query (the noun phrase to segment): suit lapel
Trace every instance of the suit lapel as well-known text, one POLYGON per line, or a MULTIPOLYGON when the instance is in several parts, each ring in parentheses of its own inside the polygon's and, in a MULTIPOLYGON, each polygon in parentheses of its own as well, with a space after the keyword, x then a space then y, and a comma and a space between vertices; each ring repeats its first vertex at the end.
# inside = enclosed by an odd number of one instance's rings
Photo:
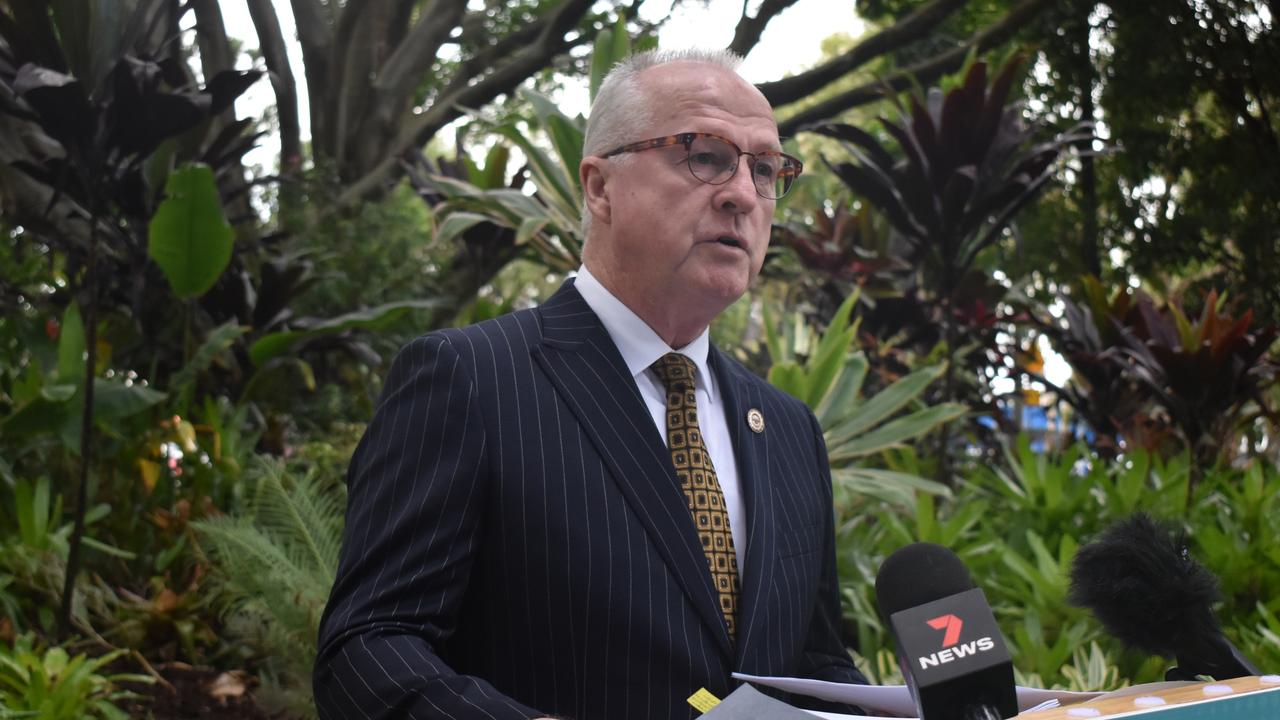
POLYGON ((767 632, 768 618, 767 610, 769 581, 772 572, 776 546, 773 496, 769 481, 770 460, 767 441, 768 428, 762 433, 752 432, 746 420, 749 410, 765 410, 761 394, 743 369, 730 362, 716 348, 711 347, 710 364, 722 389, 727 420, 734 448, 741 490, 747 514, 747 545, 742 580, 738 624, 739 631, 738 668, 754 667, 747 661, 754 647, 763 650, 768 646, 766 642, 753 642, 753 634, 767 632))
POLYGON ((582 430, 602 456, 620 490, 704 623, 718 640, 725 657, 731 657, 729 641, 702 550, 668 452, 631 375, 609 334, 569 281, 540 308, 543 343, 531 349, 534 357, 578 420, 582 430))

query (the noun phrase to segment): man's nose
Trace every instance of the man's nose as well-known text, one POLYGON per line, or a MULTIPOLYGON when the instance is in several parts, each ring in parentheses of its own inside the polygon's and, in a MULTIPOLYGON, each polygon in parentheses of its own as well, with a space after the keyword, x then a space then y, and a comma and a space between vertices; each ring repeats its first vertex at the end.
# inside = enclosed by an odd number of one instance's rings
POLYGON ((748 213, 752 211, 760 200, 753 181, 753 169, 747 159, 743 158, 729 182, 719 186, 714 198, 717 209, 738 213, 748 213))

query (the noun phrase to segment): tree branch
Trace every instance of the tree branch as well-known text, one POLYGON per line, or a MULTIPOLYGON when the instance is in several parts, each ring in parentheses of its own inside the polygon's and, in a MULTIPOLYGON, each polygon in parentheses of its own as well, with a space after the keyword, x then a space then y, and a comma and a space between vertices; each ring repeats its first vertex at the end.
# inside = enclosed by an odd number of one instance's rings
POLYGON ((337 32, 334 53, 337 84, 329 89, 327 107, 334 134, 334 143, 330 148, 335 165, 342 171, 358 150, 358 146, 371 140, 351 131, 360 127, 365 115, 373 110, 370 106, 373 94, 370 81, 378 66, 377 57, 380 28, 377 19, 379 0, 367 0, 358 4, 349 4, 343 9, 337 32))
POLYGON ((408 36, 395 49, 383 67, 374 83, 375 102, 395 101, 413 92, 425 71, 431 67, 439 50, 462 18, 467 6, 466 0, 431 0, 408 36))
POLYGON ((808 96, 871 60, 893 50, 922 38, 948 16, 966 4, 968 0, 934 0, 891 26, 867 38, 842 55, 818 67, 795 76, 760 85, 759 89, 774 106, 785 105, 808 96))
POLYGON ((466 12, 466 0, 432 0, 421 13, 417 23, 382 66, 368 91, 367 100, 361 104, 363 113, 355 134, 361 144, 348 153, 359 173, 382 158, 384 144, 394 139, 398 121, 409 109, 422 78, 429 72, 440 47, 446 42, 466 12))
POLYGON ((418 4, 417 0, 396 0, 393 8, 388 38, 389 44, 393 47, 399 46, 407 35, 414 17, 414 11, 418 4))
POLYGON ((540 25, 541 30, 536 41, 516 51, 509 61, 478 82, 468 84, 471 78, 459 75, 438 97, 427 111, 410 118, 379 163, 358 180, 350 184, 338 197, 330 210, 339 209, 355 202, 374 191, 397 166, 401 157, 410 149, 425 142, 444 125, 461 115, 464 108, 481 106, 501 94, 509 92, 548 63, 556 55, 591 38, 586 33, 570 42, 564 37, 591 7, 593 0, 568 0, 540 25))
POLYGON ((259 45, 267 66, 276 98, 281 138, 281 175, 292 178, 300 171, 302 162, 302 150, 300 138, 300 125, 296 84, 288 57, 282 30, 271 0, 247 0, 249 10, 259 41, 259 45))
POLYGON ((755 17, 747 17, 745 9, 745 2, 743 13, 735 29, 735 34, 727 49, 740 55, 744 56, 758 43, 765 28, 771 20, 784 10, 794 4, 798 0, 764 0, 755 17))
MULTIPOLYGON (((327 153, 336 145, 326 111, 326 96, 334 89, 330 87, 330 55, 333 45, 333 37, 320 0, 291 0, 297 34, 303 55, 305 77, 307 82, 312 141, 320 156, 327 153)), ((330 0, 336 5, 336 0, 330 0)))
POLYGON ((1003 43, 1055 0, 1023 0, 999 22, 975 34, 963 44, 898 72, 881 81, 865 84, 797 113, 779 124, 779 133, 785 136, 792 135, 805 125, 828 119, 842 112, 883 98, 887 91, 900 91, 911 86, 913 81, 923 84, 931 83, 944 74, 959 68, 972 47, 982 52, 1003 43))
POLYGON ((197 21, 196 33, 203 73, 206 79, 221 71, 234 69, 234 62, 221 11, 216 0, 191 0, 197 21))

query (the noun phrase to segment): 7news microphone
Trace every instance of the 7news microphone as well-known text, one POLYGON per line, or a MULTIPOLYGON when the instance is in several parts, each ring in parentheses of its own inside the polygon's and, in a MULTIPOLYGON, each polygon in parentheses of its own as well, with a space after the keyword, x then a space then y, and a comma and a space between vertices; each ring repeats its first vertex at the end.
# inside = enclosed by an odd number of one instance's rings
POLYGON ((932 543, 916 543, 898 549, 885 560, 877 574, 875 586, 878 603, 897 643, 899 662, 921 720, 993 720, 1012 717, 1018 713, 1011 658, 984 594, 974 585, 963 562, 949 549, 932 543))

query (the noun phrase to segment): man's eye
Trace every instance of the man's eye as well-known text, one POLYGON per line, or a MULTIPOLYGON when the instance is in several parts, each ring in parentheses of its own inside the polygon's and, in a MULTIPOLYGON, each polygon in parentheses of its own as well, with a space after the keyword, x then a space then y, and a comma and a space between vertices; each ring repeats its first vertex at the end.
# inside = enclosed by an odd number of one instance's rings
POLYGON ((757 177, 768 178, 773 178, 777 173, 776 169, 768 163, 764 162, 756 162, 754 168, 754 172, 757 177))
POLYGON ((724 164, 723 160, 716 154, 711 152, 695 152, 690 155, 689 160, 691 163, 708 167, 718 167, 724 164))

